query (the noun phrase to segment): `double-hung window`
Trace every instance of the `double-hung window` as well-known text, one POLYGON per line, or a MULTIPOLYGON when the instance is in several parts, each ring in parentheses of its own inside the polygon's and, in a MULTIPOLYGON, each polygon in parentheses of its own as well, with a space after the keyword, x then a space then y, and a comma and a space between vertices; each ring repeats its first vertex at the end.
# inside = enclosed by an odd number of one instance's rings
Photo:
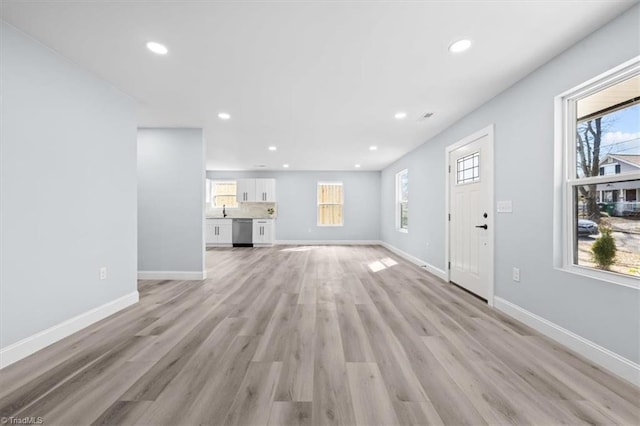
POLYGON ((236 199, 237 184, 235 180, 215 180, 207 179, 206 184, 206 201, 209 205, 210 208, 223 208, 224 205, 227 208, 234 208, 238 207, 237 198, 236 199))
POLYGON ((344 201, 343 192, 343 186, 342 182, 319 182, 317 185, 317 222, 318 226, 343 226, 343 205, 344 201))
POLYGON ((408 232, 408 183, 409 185, 408 176, 408 170, 406 169, 396 173, 396 228, 403 232, 408 232))
POLYGON ((640 288, 640 58, 636 58, 556 98, 556 248, 555 253, 556 265, 566 270, 624 285, 640 288))

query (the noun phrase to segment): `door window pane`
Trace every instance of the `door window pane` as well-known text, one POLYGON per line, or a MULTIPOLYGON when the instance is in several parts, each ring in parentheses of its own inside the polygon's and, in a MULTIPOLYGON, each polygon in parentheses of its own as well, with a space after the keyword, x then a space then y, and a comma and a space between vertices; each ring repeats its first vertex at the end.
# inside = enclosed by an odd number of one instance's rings
POLYGON ((457 160, 456 166, 457 176, 457 184, 461 184, 478 181, 479 179, 479 152, 477 152, 461 158, 457 160))

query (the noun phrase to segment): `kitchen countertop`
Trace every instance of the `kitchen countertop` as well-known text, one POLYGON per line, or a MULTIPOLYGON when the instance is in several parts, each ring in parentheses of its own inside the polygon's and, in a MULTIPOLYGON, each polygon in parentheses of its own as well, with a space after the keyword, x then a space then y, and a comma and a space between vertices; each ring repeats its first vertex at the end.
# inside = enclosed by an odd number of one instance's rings
POLYGON ((206 219, 276 219, 276 217, 275 216, 261 217, 253 217, 237 216, 233 216, 235 217, 228 216, 225 218, 221 216, 207 216, 206 219))

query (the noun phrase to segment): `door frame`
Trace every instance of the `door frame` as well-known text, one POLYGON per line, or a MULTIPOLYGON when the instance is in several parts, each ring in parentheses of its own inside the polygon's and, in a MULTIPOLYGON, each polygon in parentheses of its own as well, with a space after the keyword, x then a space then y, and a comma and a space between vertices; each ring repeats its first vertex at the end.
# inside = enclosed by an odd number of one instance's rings
POLYGON ((446 147, 445 152, 445 258, 445 265, 446 281, 450 283, 450 223, 449 219, 450 207, 450 192, 451 176, 454 175, 448 171, 454 166, 450 162, 450 154, 459 148, 486 136, 488 137, 488 145, 487 152, 483 155, 488 156, 491 166, 491 172, 488 177, 484 179, 489 188, 489 198, 490 212, 487 222, 489 230, 488 235, 490 246, 488 274, 489 284, 489 293, 487 299, 488 306, 494 307, 495 273, 494 274, 495 263, 495 216, 496 212, 495 205, 495 169, 494 146, 494 124, 492 124, 446 147))

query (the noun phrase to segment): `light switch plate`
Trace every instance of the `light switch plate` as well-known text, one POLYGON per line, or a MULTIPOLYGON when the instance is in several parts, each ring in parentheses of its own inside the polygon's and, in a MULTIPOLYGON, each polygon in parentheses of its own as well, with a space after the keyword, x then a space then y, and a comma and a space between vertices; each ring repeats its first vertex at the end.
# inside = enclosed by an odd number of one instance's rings
POLYGON ((497 204, 497 212, 500 213, 512 213, 512 201, 508 200, 509 201, 498 201, 497 204))
POLYGON ((513 267, 512 276, 513 281, 516 282, 520 282, 520 269, 515 267, 513 267))

